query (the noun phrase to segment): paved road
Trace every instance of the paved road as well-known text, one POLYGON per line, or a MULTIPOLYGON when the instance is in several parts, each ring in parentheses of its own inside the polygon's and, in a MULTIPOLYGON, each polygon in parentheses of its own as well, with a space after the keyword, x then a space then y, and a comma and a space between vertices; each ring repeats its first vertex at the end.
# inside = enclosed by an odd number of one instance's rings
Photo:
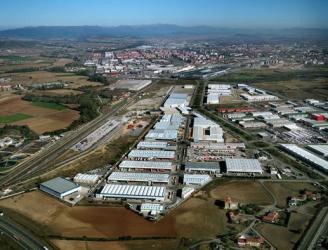
POLYGON ((322 235, 327 231, 328 225, 328 207, 324 207, 319 213, 306 233, 302 240, 298 249, 301 250, 309 250, 314 249, 319 238, 322 235))
POLYGON ((42 240, 36 238, 36 237, 26 230, 12 221, 7 217, 5 215, 0 217, 0 231, 3 232, 18 243, 23 249, 33 250, 42 249, 51 249, 48 245, 47 248, 44 247, 45 245, 42 240))

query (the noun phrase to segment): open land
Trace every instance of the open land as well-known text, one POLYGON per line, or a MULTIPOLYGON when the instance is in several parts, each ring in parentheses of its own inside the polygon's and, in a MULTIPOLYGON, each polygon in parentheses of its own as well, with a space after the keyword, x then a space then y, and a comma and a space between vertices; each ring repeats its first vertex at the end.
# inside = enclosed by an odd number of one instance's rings
POLYGON ((297 182, 285 182, 287 183, 279 182, 265 182, 264 185, 273 193, 277 200, 277 206, 283 208, 287 206, 287 198, 291 196, 296 196, 300 194, 300 191, 306 189, 315 191, 318 189, 313 186, 313 185, 309 183, 297 182))
POLYGON ((253 203, 261 205, 268 205, 273 202, 269 194, 263 188, 259 182, 256 181, 232 180, 223 183, 219 185, 210 191, 210 196, 216 199, 223 200, 228 196, 232 198, 232 200, 237 201, 241 203, 253 203))
MULTIPOLYGON (((79 118, 79 112, 74 110, 68 109, 59 109, 51 104, 51 108, 47 105, 43 103, 40 105, 35 105, 32 103, 22 100, 20 95, 11 94, 6 96, 0 100, 1 107, 0 116, 6 116, 15 115, 15 117, 18 117, 16 114, 21 114, 24 115, 24 119, 13 121, 12 120, 12 124, 19 125, 27 125, 34 131, 39 134, 56 130, 64 128, 68 126, 75 120, 79 118), (29 118, 25 116, 30 116, 29 118)), ((21 115, 19 117, 23 117, 21 115)))
POLYGON ((91 206, 78 206, 71 208, 41 192, 35 191, 4 200, 0 201, 0 207, 9 209, 18 214, 29 219, 37 224, 42 224, 49 234, 71 237, 79 237, 83 235, 87 237, 103 237, 115 238, 124 236, 139 237, 185 237, 199 239, 214 237, 219 234, 224 232, 224 226, 226 223, 225 211, 221 210, 211 202, 202 199, 192 198, 188 200, 161 220, 155 223, 146 220, 142 217, 123 207, 91 206), (38 204, 43 204, 41 208, 38 204))
POLYGON ((103 242, 87 241, 83 241, 53 240, 51 241, 54 245, 61 249, 82 250, 110 249, 113 250, 138 250, 151 249, 160 250, 175 249, 177 250, 188 249, 181 244, 180 240, 172 239, 157 239, 155 240, 144 240, 122 241, 113 241, 103 242))

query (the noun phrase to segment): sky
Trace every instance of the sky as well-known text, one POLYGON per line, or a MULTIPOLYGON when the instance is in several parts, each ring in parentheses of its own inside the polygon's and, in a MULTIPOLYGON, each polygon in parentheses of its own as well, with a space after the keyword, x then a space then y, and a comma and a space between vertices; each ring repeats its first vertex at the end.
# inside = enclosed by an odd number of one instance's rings
POLYGON ((328 0, 8 0, 0 0, 0 27, 47 26, 52 26, 56 25, 61 26, 92 25, 107 26, 130 25, 157 24, 175 24, 185 26, 207 25, 220 27, 243 28, 292 28, 296 27, 307 28, 328 28, 328 0))

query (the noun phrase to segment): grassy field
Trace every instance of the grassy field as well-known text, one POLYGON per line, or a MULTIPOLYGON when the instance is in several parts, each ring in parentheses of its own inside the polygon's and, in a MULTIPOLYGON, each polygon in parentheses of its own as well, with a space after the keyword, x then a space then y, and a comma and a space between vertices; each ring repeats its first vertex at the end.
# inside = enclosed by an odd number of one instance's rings
POLYGON ((26 114, 20 113, 13 113, 15 114, 4 115, 0 115, 0 123, 11 123, 16 122, 18 121, 27 119, 33 117, 31 116, 26 114))
POLYGON ((125 250, 142 250, 146 249, 163 250, 173 249, 178 250, 189 249, 185 247, 181 241, 177 239, 159 239, 153 240, 141 240, 119 241, 98 242, 92 241, 79 241, 73 240, 75 241, 61 240, 52 240, 52 243, 56 246, 61 249, 82 250, 102 249, 125 250))
POLYGON ((27 226, 36 230, 39 224, 41 232, 35 232, 43 234, 71 237, 82 237, 116 238, 125 236, 136 237, 185 237, 196 240, 214 237, 217 235, 225 233, 225 229, 227 224, 226 211, 220 209, 215 205, 213 200, 208 200, 197 198, 191 198, 167 215, 161 220, 157 222, 152 222, 148 221, 131 211, 123 207, 104 206, 80 206, 70 207, 39 191, 35 191, 4 200, 0 200, 0 205, 1 209, 19 214, 15 218, 27 226), (29 218, 27 220, 20 220, 21 216, 29 218), (42 207, 38 206, 42 203, 42 207))
POLYGON ((60 104, 47 102, 32 102, 33 107, 34 106, 46 108, 50 109, 59 110, 57 111, 65 110, 66 108, 65 106, 60 104))
POLYGON ((272 224, 264 223, 266 224, 260 224, 255 227, 255 229, 259 231, 259 233, 265 237, 271 244, 279 250, 293 249, 294 246, 297 242, 300 237, 300 234, 297 234, 292 232, 288 230, 288 228, 272 224))
POLYGON ((317 188, 313 186, 313 185, 309 183, 297 182, 283 182, 285 183, 277 182, 265 182, 264 185, 273 193, 277 200, 277 206, 281 208, 287 207, 287 198, 290 196, 295 196, 299 195, 301 190, 307 189, 310 190, 317 191, 317 188))
POLYGON ((75 120, 79 118, 79 113, 78 111, 66 108, 60 110, 47 108, 43 106, 38 106, 34 105, 30 102, 22 100, 20 95, 10 94, 5 96, 1 96, 0 101, 0 117, 5 117, 9 116, 10 120, 6 119, 8 123, 16 125, 27 125, 32 130, 38 134, 41 134, 45 132, 50 132, 56 130, 62 129, 67 127, 75 120), (17 119, 20 118, 24 118, 21 116, 17 116, 14 114, 24 114, 30 117, 23 117, 26 119, 17 119), (10 116, 15 115, 12 117, 10 116))
POLYGON ((0 237, 0 244, 1 250, 17 250, 24 249, 14 241, 4 234, 1 234, 0 237))
POLYGON ((252 203, 260 205, 268 205, 274 203, 269 195, 264 189, 259 182, 255 181, 231 180, 221 183, 216 187, 210 191, 210 196, 215 199, 222 200, 229 196, 235 201, 242 203, 252 203))

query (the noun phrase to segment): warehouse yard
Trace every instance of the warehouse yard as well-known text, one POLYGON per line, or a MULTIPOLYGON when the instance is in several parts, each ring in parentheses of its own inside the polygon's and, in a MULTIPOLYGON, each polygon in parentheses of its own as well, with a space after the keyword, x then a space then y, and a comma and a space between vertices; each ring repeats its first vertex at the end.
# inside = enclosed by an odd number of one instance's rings
POLYGON ((224 200, 227 196, 231 197, 233 201, 237 201, 241 203, 253 203, 261 205, 267 205, 272 204, 272 200, 270 196, 262 186, 259 182, 255 181, 230 180, 220 184, 216 187, 210 191, 210 196, 215 199, 224 200))
POLYGON ((196 239, 201 239, 215 236, 224 232, 226 221, 225 211, 221 210, 211 201, 195 198, 191 198, 170 213, 161 220, 157 222, 151 222, 123 207, 91 206, 83 206, 69 207, 58 201, 39 191, 35 191, 0 201, 0 206, 3 209, 8 209, 25 217, 32 221, 37 225, 43 225, 43 230, 47 229, 48 234, 71 237, 106 237, 115 238, 124 236, 139 237, 186 237, 196 239), (38 204, 43 204, 42 208, 38 204))
POLYGON ((11 117, 11 120, 7 123, 18 125, 25 125, 29 126, 32 130, 39 134, 56 130, 64 128, 68 126, 75 120, 79 118, 79 112, 77 111, 66 108, 63 106, 56 105, 52 105, 45 103, 33 103, 22 100, 20 96, 14 94, 10 94, 0 99, 0 103, 1 107, 0 116, 5 117, 11 117))

